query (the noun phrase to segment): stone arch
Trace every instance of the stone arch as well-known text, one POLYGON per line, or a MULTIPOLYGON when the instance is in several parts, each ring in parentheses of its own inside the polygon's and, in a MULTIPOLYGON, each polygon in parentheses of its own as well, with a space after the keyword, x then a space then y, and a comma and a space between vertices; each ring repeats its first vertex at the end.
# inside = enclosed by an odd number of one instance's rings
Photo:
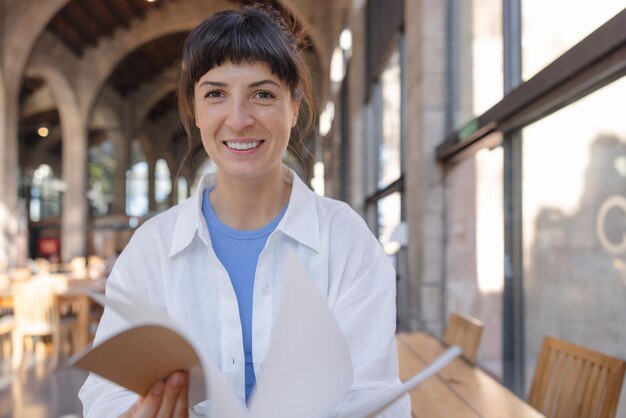
POLYGON ((94 103, 102 87, 114 69, 123 59, 127 54, 150 41, 172 33, 188 31, 200 23, 203 19, 216 11, 228 8, 232 8, 232 4, 226 0, 195 0, 185 2, 167 3, 162 8, 151 10, 144 19, 134 22, 128 30, 117 31, 112 38, 102 40, 97 47, 86 51, 79 68, 77 81, 78 85, 79 101, 86 117, 90 115, 94 103))
POLYGON ((57 103, 59 113, 63 145, 62 167, 65 190, 63 197, 63 206, 61 226, 62 260, 67 261, 76 256, 84 256, 86 251, 87 205, 85 198, 86 189, 87 131, 85 121, 82 117, 76 94, 69 80, 60 70, 50 65, 38 64, 32 66, 32 70, 41 76, 52 90, 57 103))
POLYGON ((14 85, 16 96, 19 91, 23 74, 32 50, 41 34, 50 21, 70 0, 32 0, 30 1, 13 1, 8 9, 7 17, 4 21, 6 25, 4 33, 6 34, 4 53, 4 64, 6 72, 6 79, 7 85, 14 85))
MULTIPOLYGON (((151 10, 142 21, 135 22, 128 30, 116 32, 113 38, 102 40, 97 47, 86 51, 78 69, 77 89, 79 96, 79 102, 87 121, 100 90, 114 69, 128 53, 150 41, 169 34, 191 30, 207 17, 219 10, 233 8, 232 2, 225 0, 192 0, 185 2, 167 3, 163 8, 151 10)), ((319 43, 312 35, 312 40, 315 49, 319 50, 319 43)), ((313 26, 303 20, 305 26, 312 30, 313 26)), ((295 12, 294 16, 302 18, 303 13, 295 12)), ((325 62, 324 58, 318 61, 325 62)), ((290 12, 294 7, 289 7, 290 12)))
POLYGON ((170 66, 164 70, 160 75, 145 83, 131 96, 130 100, 135 103, 133 120, 130 125, 133 127, 140 127, 154 106, 169 94, 177 89, 177 82, 178 68, 175 66, 170 66))

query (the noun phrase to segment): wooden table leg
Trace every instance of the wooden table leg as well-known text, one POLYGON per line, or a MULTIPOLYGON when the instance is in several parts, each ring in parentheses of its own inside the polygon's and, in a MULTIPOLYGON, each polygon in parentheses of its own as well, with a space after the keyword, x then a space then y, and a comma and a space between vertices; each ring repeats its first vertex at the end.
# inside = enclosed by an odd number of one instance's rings
POLYGON ((85 347, 88 343, 89 329, 90 307, 90 300, 89 296, 85 294, 78 297, 78 305, 79 307, 77 315, 77 335, 76 342, 78 346, 76 347, 76 351, 80 350, 85 347))

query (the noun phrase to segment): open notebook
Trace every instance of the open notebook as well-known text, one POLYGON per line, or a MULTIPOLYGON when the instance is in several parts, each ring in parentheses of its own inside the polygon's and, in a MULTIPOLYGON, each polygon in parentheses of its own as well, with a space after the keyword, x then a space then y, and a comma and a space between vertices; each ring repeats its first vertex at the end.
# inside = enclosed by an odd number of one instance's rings
MULTIPOLYGON (((71 364, 97 374, 138 394, 147 394, 153 383, 175 370, 190 370, 190 406, 210 398, 211 416, 223 418, 327 418, 346 396, 352 384, 352 365, 346 341, 327 304, 300 263, 295 253, 287 253, 287 267, 281 299, 272 333, 271 344, 262 374, 257 378, 257 385, 248 406, 235 395, 230 385, 214 364, 208 359, 200 358, 192 339, 163 311, 121 288, 113 287, 120 298, 106 298, 101 295, 91 295, 94 299, 127 320, 128 327, 91 348, 77 354, 70 359, 71 364)), ((407 392, 437 372, 461 353, 461 348, 454 346, 424 370, 402 384, 371 396, 364 402, 342 413, 341 418, 362 418, 373 417, 407 392)))

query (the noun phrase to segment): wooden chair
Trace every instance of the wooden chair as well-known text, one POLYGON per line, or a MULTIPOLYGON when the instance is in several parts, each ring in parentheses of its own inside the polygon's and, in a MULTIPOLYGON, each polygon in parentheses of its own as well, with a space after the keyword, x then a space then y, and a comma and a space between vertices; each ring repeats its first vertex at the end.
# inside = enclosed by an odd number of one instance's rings
POLYGON ((25 281, 29 280, 32 276, 32 272, 30 268, 26 267, 21 267, 17 268, 14 268, 9 272, 9 276, 12 280, 17 281, 25 281))
POLYGON ((538 358, 528 400, 530 404, 550 418, 614 418, 615 416, 626 369, 626 362, 547 335, 544 339, 538 358))
POLYGON ((13 316, 10 311, 4 308, 0 307, 0 358, 3 359, 9 355, 11 351, 11 335, 14 328, 14 320, 13 316))
POLYGON ((477 319, 467 316, 455 313, 451 313, 449 317, 445 332, 443 338, 443 342, 448 345, 459 345, 463 350, 462 356, 471 363, 475 363, 478 349, 482 333, 484 327, 482 322, 477 319))
POLYGON ((32 280, 32 281, 14 286, 13 294, 14 306, 13 353, 13 368, 19 367, 22 361, 24 342, 25 337, 51 336, 52 348, 52 367, 55 367, 58 361, 64 331, 69 331, 77 325, 74 317, 69 321, 61 321, 56 293, 51 282, 44 280, 32 280))

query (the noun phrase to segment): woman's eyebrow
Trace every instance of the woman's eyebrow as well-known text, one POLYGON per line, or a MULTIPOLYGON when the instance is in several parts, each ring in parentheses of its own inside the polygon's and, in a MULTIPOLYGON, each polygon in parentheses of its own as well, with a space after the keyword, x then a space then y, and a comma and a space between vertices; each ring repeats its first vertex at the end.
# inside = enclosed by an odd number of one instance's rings
POLYGON ((269 79, 265 79, 260 81, 254 82, 249 85, 249 87, 253 88, 261 86, 265 84, 271 84, 277 87, 280 87, 278 83, 274 81, 269 79))
POLYGON ((200 86, 204 86, 206 85, 220 87, 226 87, 227 85, 227 84, 223 82, 208 81, 204 81, 200 83, 200 86))

